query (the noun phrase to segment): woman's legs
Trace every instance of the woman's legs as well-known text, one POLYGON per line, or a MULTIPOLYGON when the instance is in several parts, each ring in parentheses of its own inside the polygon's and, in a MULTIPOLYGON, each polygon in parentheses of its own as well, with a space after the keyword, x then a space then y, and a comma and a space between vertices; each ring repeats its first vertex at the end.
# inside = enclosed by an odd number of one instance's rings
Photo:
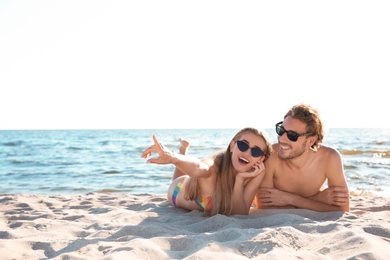
MULTIPOLYGON (((168 189, 168 200, 170 204, 183 209, 192 210, 203 210, 194 200, 190 200, 186 199, 186 182, 189 181, 189 176, 187 175, 177 168, 175 169, 173 177, 172 182, 168 189)), ((183 155, 186 155, 188 151, 190 145, 188 141, 180 138, 179 140, 180 144, 179 153, 183 155)))
MULTIPOLYGON (((188 151, 188 149, 190 145, 188 141, 184 139, 179 138, 180 145, 179 152, 181 154, 186 155, 188 151)), ((185 175, 181 170, 176 167, 174 171, 173 177, 172 180, 174 180, 179 177, 185 175)))

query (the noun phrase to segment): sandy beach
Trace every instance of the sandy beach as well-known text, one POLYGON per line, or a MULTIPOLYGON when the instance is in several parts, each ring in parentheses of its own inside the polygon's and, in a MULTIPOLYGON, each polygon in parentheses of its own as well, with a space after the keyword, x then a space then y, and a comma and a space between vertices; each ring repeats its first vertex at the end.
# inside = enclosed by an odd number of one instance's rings
POLYGON ((90 193, 81 195, 32 195, 6 194, 0 195, 0 259, 175 259, 390 259, 390 198, 378 197, 351 197, 351 211, 347 213, 337 212, 321 213, 302 209, 282 210, 267 210, 255 211, 246 216, 223 216, 203 217, 199 211, 187 211, 171 207, 167 202, 165 195, 139 194, 90 193))

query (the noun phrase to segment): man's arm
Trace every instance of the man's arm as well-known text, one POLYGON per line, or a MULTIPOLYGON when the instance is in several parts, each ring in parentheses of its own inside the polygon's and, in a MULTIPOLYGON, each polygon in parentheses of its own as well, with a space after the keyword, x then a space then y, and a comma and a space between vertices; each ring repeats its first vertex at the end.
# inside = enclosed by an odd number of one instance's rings
MULTIPOLYGON (((349 209, 349 192, 347 187, 343 186, 331 186, 333 187, 328 187, 325 189, 319 192, 315 195, 310 198, 319 201, 332 205, 336 205, 341 207, 345 207, 345 209, 349 209)), ((343 210, 346 211, 348 210, 343 210)))
POLYGON ((326 173, 328 184, 327 188, 319 192, 311 198, 315 200, 320 201, 327 204, 339 207, 340 211, 348 212, 350 209, 350 199, 349 192, 344 172, 344 169, 341 156, 339 152, 331 148, 330 148, 329 158, 329 162, 326 173))
POLYGON ((290 208, 295 207, 293 208, 307 209, 321 212, 334 211, 345 211, 342 207, 325 203, 315 199, 311 197, 306 198, 296 194, 284 191, 274 188, 261 188, 258 193, 257 196, 261 203, 261 208, 265 209, 270 208, 290 208))

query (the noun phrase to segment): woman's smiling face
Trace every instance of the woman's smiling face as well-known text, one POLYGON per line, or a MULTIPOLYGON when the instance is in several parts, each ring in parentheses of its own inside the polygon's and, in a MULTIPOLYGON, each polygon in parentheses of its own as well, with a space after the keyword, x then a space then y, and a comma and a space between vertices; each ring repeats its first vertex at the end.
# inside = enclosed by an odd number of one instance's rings
POLYGON ((263 138, 256 135, 252 133, 248 132, 243 134, 236 140, 232 140, 230 144, 230 149, 232 153, 232 162, 234 169, 238 172, 243 172, 248 171, 252 168, 254 164, 261 160, 264 160, 265 156, 264 157, 264 152, 266 149, 266 144, 263 138))

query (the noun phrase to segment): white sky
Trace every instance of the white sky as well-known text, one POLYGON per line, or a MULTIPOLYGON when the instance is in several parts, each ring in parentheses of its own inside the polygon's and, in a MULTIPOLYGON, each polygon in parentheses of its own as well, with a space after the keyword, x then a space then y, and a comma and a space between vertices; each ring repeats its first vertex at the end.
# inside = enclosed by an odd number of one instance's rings
POLYGON ((0 0, 0 129, 85 129, 174 128, 240 128, 246 126, 272 127, 281 120, 289 107, 300 102, 306 102, 320 110, 328 127, 390 127, 388 91, 390 84, 390 1, 183 1, 94 1, 29 1, 0 0))

